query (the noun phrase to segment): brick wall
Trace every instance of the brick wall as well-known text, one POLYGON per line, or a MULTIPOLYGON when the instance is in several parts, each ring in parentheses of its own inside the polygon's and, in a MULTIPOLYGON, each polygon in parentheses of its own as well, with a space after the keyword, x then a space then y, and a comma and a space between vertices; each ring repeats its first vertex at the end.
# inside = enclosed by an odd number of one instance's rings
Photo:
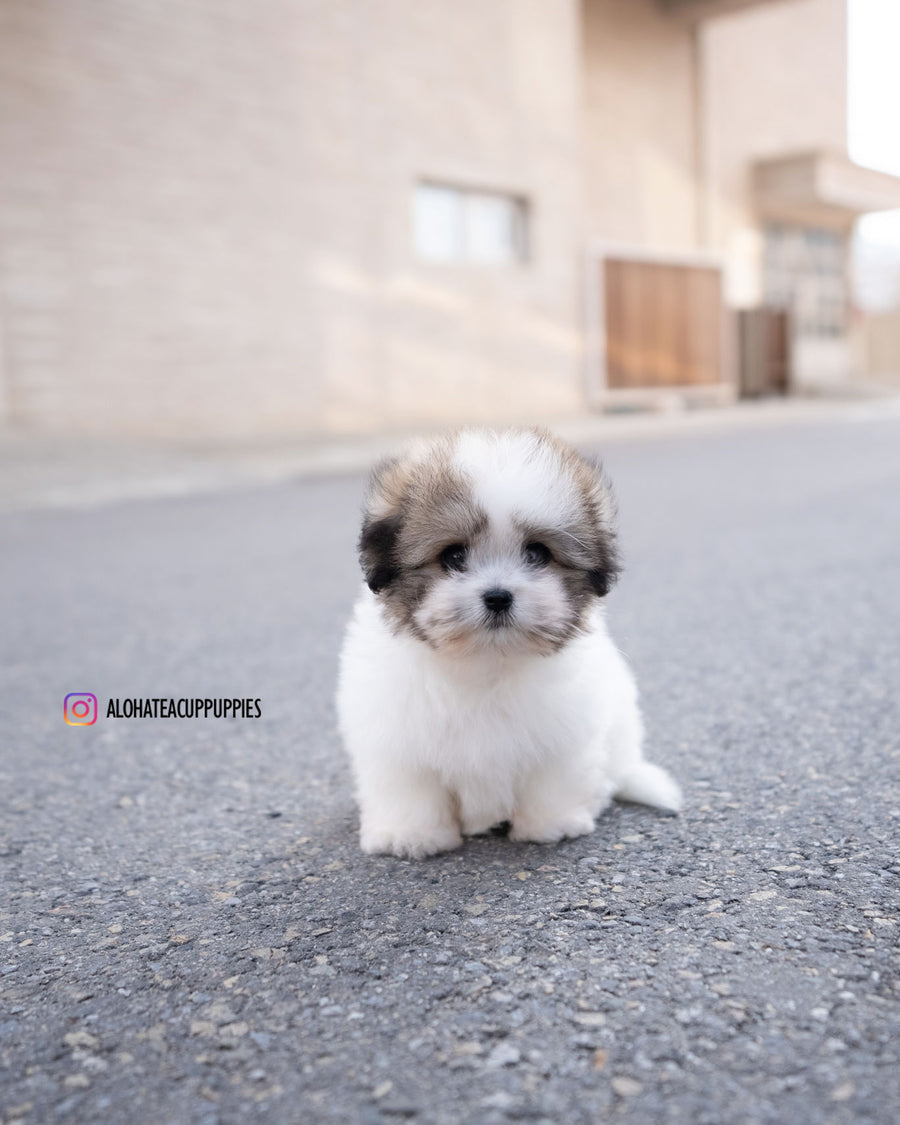
POLYGON ((584 119, 587 228, 590 237, 641 246, 685 250, 698 245, 697 158, 695 132, 694 42, 691 28, 663 13, 657 0, 584 0, 584 119))
POLYGON ((354 431, 448 420, 564 414, 582 402, 580 336, 579 12, 575 2, 535 0, 260 0, 252 5, 196 0, 7 0, 0 8, 0 343, 7 414, 21 424, 86 431, 224 435, 354 431), (522 193, 531 203, 533 258, 524 266, 486 268, 425 266, 414 261, 410 238, 410 197, 416 178, 423 175, 522 193))

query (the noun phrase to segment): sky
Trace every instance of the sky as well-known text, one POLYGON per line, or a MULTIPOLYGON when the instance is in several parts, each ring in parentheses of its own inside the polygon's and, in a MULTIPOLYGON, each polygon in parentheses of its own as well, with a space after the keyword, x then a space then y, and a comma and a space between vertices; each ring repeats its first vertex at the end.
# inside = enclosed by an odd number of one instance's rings
MULTIPOLYGON (((848 134, 849 155, 856 163, 900 176, 900 24, 900 0, 849 0, 848 55, 848 134)), ((900 210, 865 217, 860 223, 859 234, 868 241, 887 243, 900 248, 900 210)))

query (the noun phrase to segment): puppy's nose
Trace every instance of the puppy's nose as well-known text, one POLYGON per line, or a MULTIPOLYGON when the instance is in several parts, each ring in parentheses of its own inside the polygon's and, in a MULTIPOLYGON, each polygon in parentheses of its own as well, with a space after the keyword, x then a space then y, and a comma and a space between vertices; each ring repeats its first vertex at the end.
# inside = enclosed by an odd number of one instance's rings
POLYGON ((513 595, 510 591, 500 588, 493 588, 483 593, 483 600, 486 607, 490 612, 498 614, 510 609, 513 603, 513 595))

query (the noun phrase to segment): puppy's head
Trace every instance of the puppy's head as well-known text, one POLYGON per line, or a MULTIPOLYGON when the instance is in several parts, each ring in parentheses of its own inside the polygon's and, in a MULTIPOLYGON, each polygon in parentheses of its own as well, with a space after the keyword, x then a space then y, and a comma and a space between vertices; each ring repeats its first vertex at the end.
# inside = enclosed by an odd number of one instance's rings
POLYGON ((380 463, 371 476, 359 546, 365 580, 382 602, 394 626, 441 650, 461 655, 480 650, 549 653, 560 648, 581 629, 592 602, 606 594, 618 574, 611 492, 601 470, 546 432, 537 430, 464 430, 450 436, 414 446, 398 458, 380 463))

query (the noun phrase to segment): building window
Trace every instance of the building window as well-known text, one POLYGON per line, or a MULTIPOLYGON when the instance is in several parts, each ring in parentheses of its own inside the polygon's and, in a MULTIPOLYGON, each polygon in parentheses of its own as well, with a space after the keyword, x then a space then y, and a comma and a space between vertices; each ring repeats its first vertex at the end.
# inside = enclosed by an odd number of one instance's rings
POLYGON ((415 250, 418 257, 431 262, 501 265, 524 261, 526 257, 527 208, 524 199, 503 193, 472 190, 431 182, 423 182, 416 185, 413 202, 413 230, 415 250))
POLYGON ((786 309, 791 313, 795 334, 807 337, 832 337, 845 335, 847 327, 846 244, 841 234, 824 229, 771 225, 765 231, 765 295, 767 303, 786 309))

